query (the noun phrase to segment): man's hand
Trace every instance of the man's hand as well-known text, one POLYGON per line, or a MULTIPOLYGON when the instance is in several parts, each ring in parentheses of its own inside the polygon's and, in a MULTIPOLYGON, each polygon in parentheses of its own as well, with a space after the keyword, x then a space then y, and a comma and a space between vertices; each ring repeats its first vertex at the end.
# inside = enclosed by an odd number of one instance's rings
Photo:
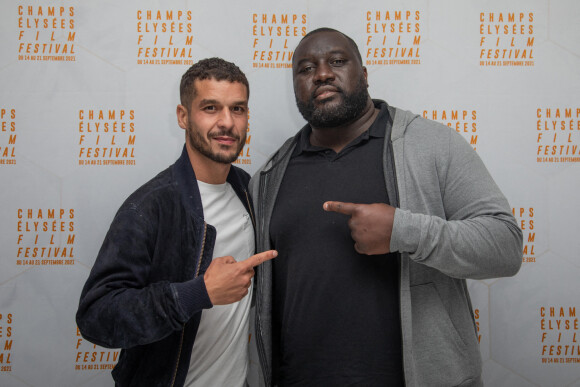
POLYGON ((354 247, 357 252, 361 254, 372 255, 385 254, 390 252, 390 243, 394 218, 395 208, 389 205, 381 203, 367 204, 360 204, 328 201, 323 204, 324 210, 335 212, 350 216, 348 223, 351 230, 351 235, 355 243, 354 247))
POLYGON ((204 275, 204 280, 208 294, 213 305, 224 305, 233 303, 239 301, 248 294, 248 290, 251 285, 251 279, 254 275, 254 267, 267 260, 274 259, 277 255, 277 251, 273 250, 269 250, 252 256, 246 260, 238 262, 231 256, 220 257, 213 259, 210 265, 204 275))

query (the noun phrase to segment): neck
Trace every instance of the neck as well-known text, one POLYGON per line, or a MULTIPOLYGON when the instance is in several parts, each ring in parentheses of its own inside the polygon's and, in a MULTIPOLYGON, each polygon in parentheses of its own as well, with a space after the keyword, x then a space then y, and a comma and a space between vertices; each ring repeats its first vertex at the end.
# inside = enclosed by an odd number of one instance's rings
POLYGON ((367 105, 359 117, 352 121, 336 127, 326 128, 320 128, 312 127, 312 132, 310 136, 310 143, 315 146, 326 147, 332 149, 337 153, 341 150, 353 140, 369 128, 375 120, 379 110, 375 108, 371 99, 369 98, 367 105))
POLYGON ((231 167, 231 164, 220 163, 212 160, 201 154, 187 143, 186 147, 190 162, 193 168, 197 180, 210 184, 221 184, 225 183, 231 167))

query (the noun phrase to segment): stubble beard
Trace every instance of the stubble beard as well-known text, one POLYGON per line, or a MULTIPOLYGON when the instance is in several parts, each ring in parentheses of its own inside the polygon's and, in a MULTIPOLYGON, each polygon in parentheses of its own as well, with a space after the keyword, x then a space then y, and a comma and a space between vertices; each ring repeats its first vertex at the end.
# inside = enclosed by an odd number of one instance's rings
POLYGON ((230 131, 209 132, 208 136, 210 138, 222 136, 228 136, 234 138, 238 141, 240 141, 236 152, 233 154, 226 153, 212 150, 209 140, 205 138, 197 131, 193 128, 190 121, 187 132, 189 140, 189 142, 194 149, 207 158, 215 162, 225 164, 231 164, 237 159, 245 144, 246 140, 246 132, 244 132, 243 138, 241 138, 230 131))

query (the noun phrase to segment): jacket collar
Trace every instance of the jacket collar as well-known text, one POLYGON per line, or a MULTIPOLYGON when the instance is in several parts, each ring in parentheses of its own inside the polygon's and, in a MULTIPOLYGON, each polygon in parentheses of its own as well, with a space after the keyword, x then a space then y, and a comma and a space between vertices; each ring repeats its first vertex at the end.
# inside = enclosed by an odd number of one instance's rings
MULTIPOLYGON (((195 173, 190 161, 185 144, 184 144, 181 155, 172 167, 173 175, 174 176, 173 183, 176 189, 181 195, 183 203, 187 210, 203 219, 203 208, 199 189, 195 173)), ((244 180, 242 174, 237 167, 232 165, 228 174, 226 181, 230 183, 232 187, 248 211, 251 213, 246 195, 247 178, 244 180)))

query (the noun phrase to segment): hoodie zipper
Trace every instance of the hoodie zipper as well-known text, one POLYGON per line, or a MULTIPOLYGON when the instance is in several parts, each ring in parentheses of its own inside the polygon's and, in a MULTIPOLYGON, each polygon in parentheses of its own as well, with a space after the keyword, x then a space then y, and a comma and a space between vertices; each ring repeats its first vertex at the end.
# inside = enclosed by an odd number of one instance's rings
MULTIPOLYGON (((181 356, 183 346, 183 342, 185 331, 185 322, 182 327, 180 342, 177 359, 176 365, 171 383, 171 387, 173 387, 175 383, 181 356)), ((205 246, 207 228, 207 224, 204 220, 204 227, 202 243, 201 249, 196 270, 194 277, 196 279, 199 275, 200 269, 205 246)))
MULTIPOLYGON (((269 166, 264 167, 259 176, 258 197, 263 199, 258 202, 258 208, 255 209, 257 217, 261 218, 260 230, 257 230, 257 247, 264 247, 263 235, 265 234, 264 226, 265 202, 264 198, 266 187, 268 183, 268 172, 270 172, 288 157, 290 157, 288 153, 293 151, 299 133, 291 139, 285 142, 280 149, 287 147, 282 155, 279 154, 280 150, 268 161, 269 166)), ((259 276, 256 281, 256 319, 255 323, 256 337, 256 345, 259 359, 260 367, 264 381, 266 386, 271 386, 272 382, 272 364, 268 365, 266 361, 266 352, 264 348, 261 316, 262 304, 260 295, 264 290, 264 285, 259 276)))
POLYGON ((247 190, 244 190, 245 195, 248 206, 249 212, 254 228, 255 230, 256 225, 253 212, 253 207, 250 200, 247 190))
MULTIPOLYGON (((256 319, 255 323, 256 335, 256 345, 262 373, 266 386, 271 386, 270 373, 266 369, 268 366, 266 362, 266 356, 263 342, 262 340, 263 336, 261 318, 261 312, 262 306, 260 294, 262 293, 262 281, 258 278, 256 282, 257 289, 256 290, 256 319)), ((260 177, 258 191, 259 189, 259 197, 263 197, 264 192, 264 188, 266 184, 267 176, 261 173, 260 177)), ((258 203, 257 215, 263 216, 264 210, 263 205, 265 200, 263 200, 258 203)), ((260 239, 263 234, 263 230, 258 231, 258 246, 261 246, 262 242, 260 239)), ((260 227, 263 227, 263 222, 262 220, 260 227)))
MULTIPOLYGON (((383 167, 385 171, 385 184, 388 197, 389 197, 390 205, 397 208, 400 208, 400 201, 394 151, 392 140, 392 134, 394 123, 394 115, 389 110, 389 119, 390 129, 388 132, 388 136, 385 136, 386 146, 386 150, 388 154, 388 159, 383 160, 383 167), (390 193, 388 180, 389 178, 388 173, 392 173, 392 188, 390 193), (394 198, 391 198, 391 193, 394 194, 394 198)), ((401 325, 401 345, 402 355, 401 359, 403 376, 406 384, 408 381, 408 376, 406 370, 404 350, 404 330, 402 322, 402 317, 403 313, 402 308, 402 271, 402 256, 400 252, 397 252, 397 265, 399 273, 398 280, 399 314, 399 318, 401 325)))
MULTIPOLYGON (((256 297, 256 324, 255 322, 256 330, 256 345, 258 353, 260 360, 261 370, 267 387, 271 384, 269 380, 270 379, 268 373, 264 371, 265 363, 266 365, 265 358, 266 358, 264 349, 263 348, 261 326, 260 318, 261 302, 260 297, 256 297)), ((256 225, 252 208, 254 208, 250 206, 250 214, 255 230, 256 225)), ((267 178, 261 176, 260 178, 259 189, 261 195, 262 193, 262 180, 267 178)), ((255 283, 256 287, 262 286, 258 278, 255 283)), ((250 200, 247 191, 244 191, 248 202, 250 205, 250 200)), ((260 213, 263 213, 263 209, 260 202, 258 205, 260 213)), ((258 237, 264 234, 258 233, 258 237)), ((257 241, 257 245, 259 246, 260 242, 257 241)), ((258 289, 256 293, 260 292, 258 289)))

